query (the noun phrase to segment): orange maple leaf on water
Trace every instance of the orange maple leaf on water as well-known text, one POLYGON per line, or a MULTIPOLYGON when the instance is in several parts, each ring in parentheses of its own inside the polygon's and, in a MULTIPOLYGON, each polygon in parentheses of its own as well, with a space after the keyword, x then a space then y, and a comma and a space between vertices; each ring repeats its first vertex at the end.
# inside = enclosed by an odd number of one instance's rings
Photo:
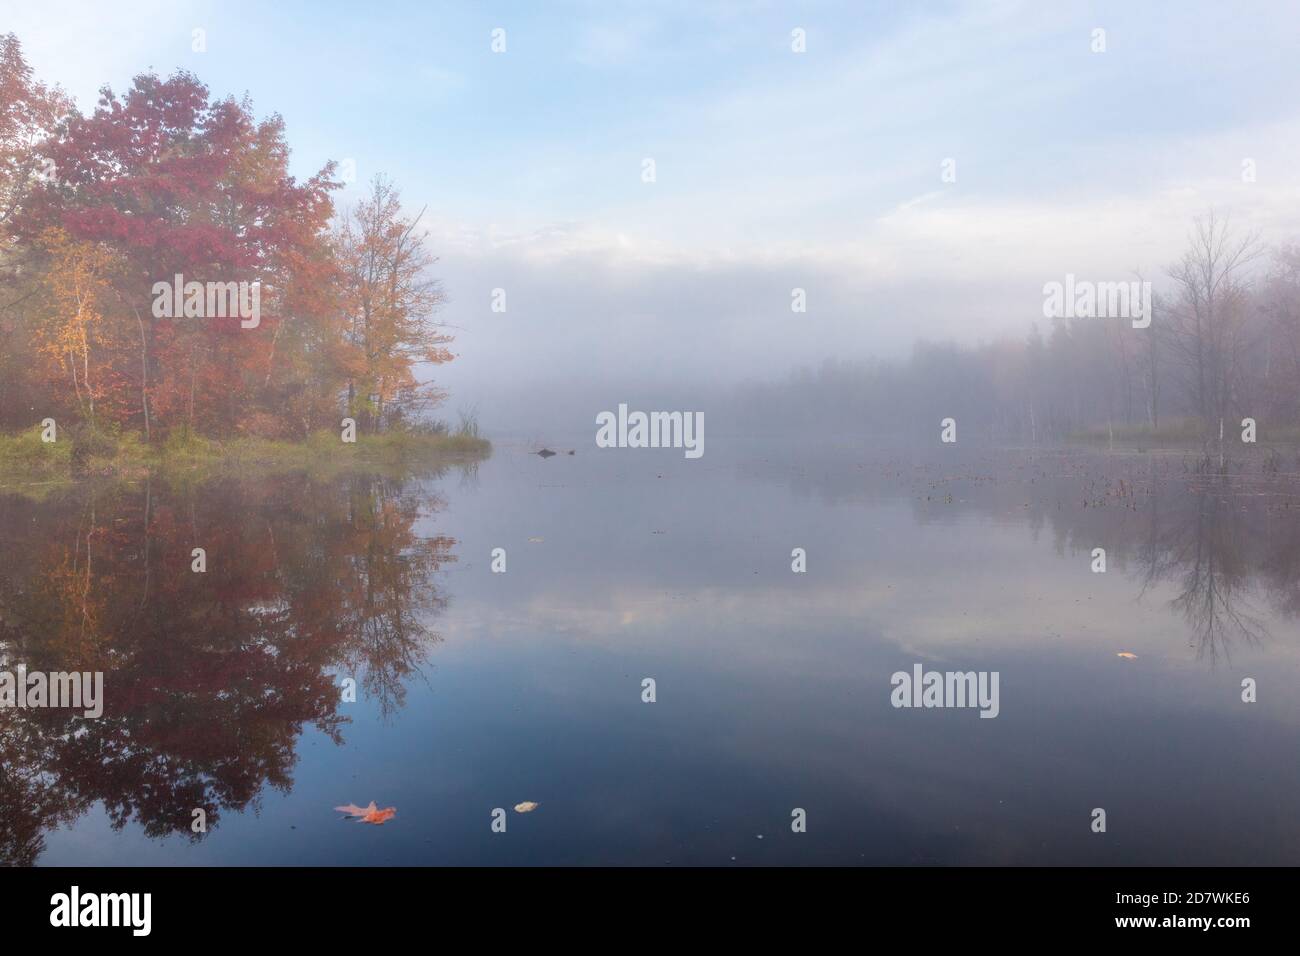
POLYGON ((373 799, 367 807, 361 807, 351 804, 335 807, 336 811, 342 812, 348 816, 357 818, 356 822, 379 825, 394 817, 397 811, 393 807, 378 809, 373 799))

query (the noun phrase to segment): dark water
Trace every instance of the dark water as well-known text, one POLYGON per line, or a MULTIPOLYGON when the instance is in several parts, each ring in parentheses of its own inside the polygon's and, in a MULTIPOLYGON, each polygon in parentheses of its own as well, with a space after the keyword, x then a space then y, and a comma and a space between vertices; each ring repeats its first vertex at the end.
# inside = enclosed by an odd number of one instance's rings
POLYGON ((542 460, 507 442, 475 470, 412 478, 289 476, 182 488, 160 482, 64 489, 38 502, 0 492, 0 643, 6 668, 105 671, 105 716, 86 721, 59 710, 0 710, 0 859, 11 864, 1066 864, 1294 864, 1300 861, 1300 665, 1300 483, 1293 460, 1202 465, 1183 455, 1034 452, 887 454, 858 441, 805 449, 711 438, 704 458, 687 462, 677 450, 592 450, 588 436, 575 455, 542 460), (1000 715, 986 720, 970 709, 894 709, 889 676, 919 662, 928 669, 999 672, 1000 715), (398 813, 382 827, 344 822, 333 806, 373 801, 398 813), (190 571, 192 547, 207 549, 207 573, 190 571), (793 547, 807 549, 808 572, 791 573, 793 547), (209 832, 192 834, 193 808, 206 808, 209 832), (506 548, 507 573, 491 573, 491 550, 506 548), (1091 572, 1093 547, 1107 549, 1107 573, 1091 572), (1242 702, 1242 679, 1257 680, 1258 702, 1242 702), (507 832, 491 832, 493 808, 506 810, 507 832), (343 678, 357 680, 357 702, 341 700, 343 678), (807 833, 791 832, 793 809, 806 811, 807 833), (1090 831, 1096 807, 1107 811, 1107 832, 1090 831), (641 701, 645 677, 656 680, 656 702, 641 701))

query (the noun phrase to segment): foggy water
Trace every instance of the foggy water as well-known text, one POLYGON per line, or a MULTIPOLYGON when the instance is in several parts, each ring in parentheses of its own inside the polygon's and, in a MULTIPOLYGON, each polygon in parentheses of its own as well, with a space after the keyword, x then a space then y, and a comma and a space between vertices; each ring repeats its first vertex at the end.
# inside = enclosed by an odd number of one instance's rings
POLYGON ((105 716, 86 721, 59 710, 0 710, 0 854, 5 862, 52 864, 1294 864, 1300 861, 1297 664, 1300 599, 1300 488, 1292 462, 1264 475, 1257 461, 1204 468, 1185 455, 1040 451, 887 453, 859 439, 804 447, 710 436, 704 458, 687 462, 679 450, 595 450, 588 434, 550 447, 577 452, 544 460, 507 441, 475 469, 407 479, 286 477, 178 488, 158 482, 56 491, 40 502, 0 493, 0 633, 7 668, 104 670, 105 716), (892 707, 891 674, 924 669, 999 673, 999 712, 892 707), (382 827, 346 822, 333 806, 373 801, 398 813, 382 827), (191 572, 191 548, 206 548, 207 572, 191 572), (193 808, 206 808, 208 832, 192 834, 193 808), (1258 702, 1242 702, 1242 679, 1257 680, 1258 702), (792 548, 806 549, 807 572, 792 573, 792 548), (492 549, 505 548, 507 572, 491 572, 492 549), (1106 810, 1106 833, 1091 832, 1093 808, 1106 810), (505 810, 506 833, 491 832, 494 808, 505 810), (1106 549, 1106 573, 1091 571, 1096 547, 1106 549), (806 812, 806 833, 791 832, 794 809, 806 812), (343 701, 343 679, 356 679, 357 701, 343 701), (642 702, 642 679, 655 680, 655 702, 642 702))

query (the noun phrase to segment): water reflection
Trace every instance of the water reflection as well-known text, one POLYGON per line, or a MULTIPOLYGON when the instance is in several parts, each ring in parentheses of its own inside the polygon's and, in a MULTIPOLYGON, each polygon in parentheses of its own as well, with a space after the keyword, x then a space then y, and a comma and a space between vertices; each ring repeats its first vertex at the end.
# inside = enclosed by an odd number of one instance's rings
MULTIPOLYGON (((1276 454, 1233 458, 1171 453, 1100 454, 1056 451, 1039 453, 967 455, 954 461, 931 459, 915 465, 900 457, 850 470, 813 461, 802 464, 789 477, 793 488, 838 502, 910 497, 917 524, 953 523, 973 513, 1001 521, 1027 521, 1037 539, 1046 525, 1053 537, 1058 555, 1074 555, 1105 547, 1110 567, 1122 570, 1138 581, 1141 600, 1158 584, 1170 584, 1177 590, 1168 607, 1186 622, 1190 645, 1211 665, 1229 657, 1234 644, 1258 645, 1273 638, 1261 601, 1280 619, 1300 615, 1300 475, 1280 470, 1276 454)), ((747 468, 752 475, 770 478, 786 467, 767 463, 747 468)))
POLYGON ((275 863, 768 863, 1234 863, 1292 860, 1300 831, 1267 811, 1300 793, 1291 752, 1300 716, 1285 688, 1296 672, 1293 619, 1300 610, 1300 497, 1296 475, 1255 458, 1205 462, 1181 454, 977 453, 930 458, 863 450, 718 447, 703 461, 612 455, 541 460, 520 447, 440 485, 457 504, 453 514, 428 482, 357 476, 217 482, 195 489, 151 482, 107 488, 84 485, 39 501, 0 496, 0 649, 6 669, 105 671, 105 717, 87 722, 62 711, 0 711, 0 862, 32 864, 55 827, 44 862, 80 862, 93 852, 99 802, 137 860, 275 863), (1003 673, 1003 710, 996 721, 966 721, 889 707, 889 674, 920 659, 1003 673), (342 828, 330 807, 375 798, 400 810, 391 827, 342 828), (535 839, 493 840, 484 808, 539 800, 525 825, 535 839), (1098 843, 1076 813, 1107 803, 1141 840, 1098 843), (273 820, 246 814, 270 788, 293 793, 273 820), (782 840, 791 805, 807 807, 817 826, 782 840), (1241 676, 1269 676, 1258 706, 1239 702, 1241 676), (366 711, 341 705, 339 681, 355 676, 366 711), (487 555, 509 545, 510 575, 490 574, 487 555), (640 703, 642 676, 659 678, 663 703, 640 703), (790 573, 791 546, 808 548, 809 573, 790 573), (207 808, 209 831, 210 840, 190 830, 193 808, 207 808), (1107 549, 1108 574, 1088 572, 1093 548, 1107 549), (207 573, 190 571, 192 548, 207 548, 207 573), (1114 659, 1123 648, 1142 654, 1138 665, 1114 659), (454 548, 469 556, 443 577, 454 548))
MULTIPOLYGON (((1240 504, 1255 492, 1245 478, 1235 482, 1227 465, 1206 461, 1185 495, 1176 496, 1167 509, 1151 508, 1144 542, 1138 550, 1145 588, 1162 579, 1174 582, 1178 592, 1170 606, 1184 617, 1199 657, 1215 662, 1221 655, 1228 656, 1235 641, 1255 645, 1270 637, 1266 624, 1251 608, 1253 583, 1257 577, 1265 588, 1278 583, 1275 555, 1287 555, 1287 538, 1293 538, 1293 522, 1252 521, 1251 509, 1240 504), (1274 574, 1262 573, 1271 564, 1274 574)), ((1293 581, 1298 565, 1290 563, 1283 572, 1293 581)))
POLYGON ((287 791, 292 785, 296 742, 307 725, 339 741, 347 718, 340 714, 340 678, 349 676, 387 711, 402 705, 408 684, 439 639, 429 623, 445 604, 434 575, 453 558, 453 539, 417 535, 416 519, 442 508, 441 500, 398 479, 355 475, 320 483, 302 475, 174 488, 152 479, 138 486, 78 487, 36 503, 15 497, 0 499, 0 659, 9 671, 23 662, 29 671, 104 671, 106 700, 102 719, 85 720, 72 710, 0 708, 0 862, 11 865, 36 862, 49 829, 72 822, 101 800, 117 830, 134 821, 151 838, 173 833, 200 840, 191 828, 194 808, 204 808, 210 833, 224 812, 246 810, 267 786, 287 791), (206 573, 191 570, 193 548, 206 549, 206 573))

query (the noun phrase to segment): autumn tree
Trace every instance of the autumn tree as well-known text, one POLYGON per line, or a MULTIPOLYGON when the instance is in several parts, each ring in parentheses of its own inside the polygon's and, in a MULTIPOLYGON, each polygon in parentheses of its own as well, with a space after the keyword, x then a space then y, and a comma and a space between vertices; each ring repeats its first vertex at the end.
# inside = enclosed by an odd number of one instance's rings
MULTIPOLYGON (((165 80, 149 73, 137 77, 122 97, 105 88, 92 115, 72 114, 43 148, 53 163, 53 178, 36 189, 18 221, 19 236, 42 253, 44 268, 53 268, 57 251, 41 244, 53 227, 74 242, 106 247, 113 263, 102 321, 113 330, 101 355, 102 411, 148 435, 180 427, 221 435, 243 430, 249 422, 270 419, 278 430, 302 431, 302 402, 327 400, 302 382, 302 361, 286 360, 290 342, 305 348, 309 339, 291 329, 303 321, 335 326, 315 338, 341 340, 337 311, 329 307, 332 267, 327 228, 332 215, 332 165, 300 184, 289 173, 283 121, 277 116, 256 122, 247 101, 210 100, 207 89, 188 73, 178 73, 165 80), (176 274, 188 281, 257 284, 261 291, 261 319, 256 328, 242 328, 239 316, 191 318, 153 315, 154 283, 171 281, 176 274)), ((320 347, 310 359, 333 368, 333 392, 342 382, 344 356, 320 347)))
POLYGON ((64 92, 35 81, 15 35, 0 36, 0 229, 7 229, 33 185, 49 169, 38 149, 72 104, 64 92))
POLYGON ((76 399, 76 407, 93 428, 96 422, 96 398, 102 392, 103 383, 96 378, 97 364, 91 361, 92 345, 101 346, 103 313, 110 295, 109 277, 114 265, 111 252, 105 244, 84 242, 76 243, 57 230, 52 230, 44 241, 52 259, 46 277, 52 302, 49 321, 38 327, 38 336, 42 353, 59 372, 66 372, 76 399))
POLYGON ((33 340, 22 332, 36 312, 43 282, 31 262, 30 250, 19 243, 13 228, 35 186, 48 174, 49 160, 41 154, 41 147, 72 103, 61 90, 36 82, 15 35, 0 36, 0 339, 5 345, 0 351, 0 425, 15 426, 32 421, 35 404, 45 402, 44 382, 33 340))
POLYGON ((426 250, 426 235, 417 231, 423 212, 413 217, 403 216, 399 192, 391 183, 376 177, 368 197, 352 209, 337 231, 336 246, 343 277, 347 338, 358 354, 347 385, 348 408, 366 431, 375 431, 392 421, 404 419, 437 403, 443 395, 432 383, 418 381, 416 371, 419 363, 440 364, 453 358, 446 346, 452 339, 434 317, 444 294, 428 272, 436 259, 426 250))
POLYGON ((94 111, 83 115, 62 94, 34 82, 15 38, 0 39, 0 327, 7 345, 0 357, 0 423, 25 426, 55 412, 98 426, 139 431, 148 441, 180 431, 220 437, 239 433, 292 439, 337 422, 345 409, 371 431, 413 419, 441 399, 441 391, 418 375, 421 366, 449 361, 448 337, 434 315, 442 299, 418 216, 405 217, 396 187, 382 179, 341 221, 335 222, 333 163, 301 182, 289 173, 289 150, 280 116, 257 120, 248 101, 215 98, 189 73, 138 75, 123 95, 104 87, 94 111), (154 309, 174 281, 187 288, 258 289, 261 314, 248 326, 244 316, 195 307, 154 309))

